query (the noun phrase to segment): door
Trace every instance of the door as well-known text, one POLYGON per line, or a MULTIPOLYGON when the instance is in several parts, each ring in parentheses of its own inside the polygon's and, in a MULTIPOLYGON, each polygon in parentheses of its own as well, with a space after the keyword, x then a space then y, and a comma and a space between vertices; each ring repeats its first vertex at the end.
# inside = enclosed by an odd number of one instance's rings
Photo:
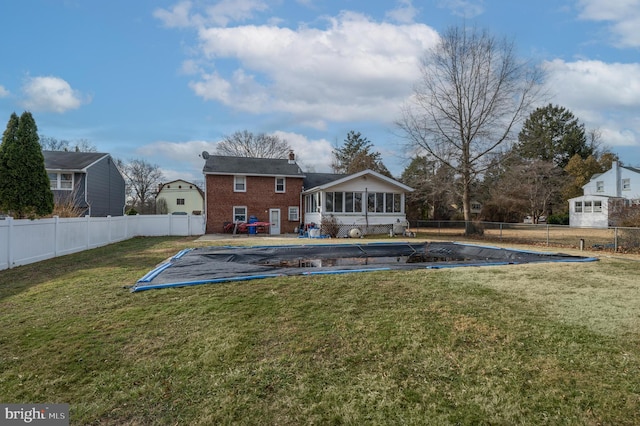
POLYGON ((281 223, 280 214, 281 213, 280 209, 270 209, 269 211, 270 223, 270 234, 274 235, 275 234, 280 234, 280 221, 281 223))

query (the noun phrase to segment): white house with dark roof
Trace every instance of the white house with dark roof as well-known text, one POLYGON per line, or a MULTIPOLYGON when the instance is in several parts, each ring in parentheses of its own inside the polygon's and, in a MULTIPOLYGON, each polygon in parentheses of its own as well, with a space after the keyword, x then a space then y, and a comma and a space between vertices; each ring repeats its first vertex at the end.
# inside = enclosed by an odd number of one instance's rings
POLYGON ((393 179, 371 170, 365 170, 351 175, 321 174, 308 173, 305 179, 305 186, 302 193, 304 208, 304 220, 305 224, 315 223, 319 225, 324 217, 334 217, 340 225, 347 225, 357 228, 366 228, 381 225, 406 224, 405 207, 405 194, 413 189, 393 179))
POLYGON ((82 210, 82 215, 88 215, 96 217, 117 216, 123 216, 126 202, 125 193, 125 181, 110 155, 106 153, 53 151, 43 151, 45 167, 49 177, 52 191, 56 202, 71 198, 78 208, 82 210))
POLYGON ((622 166, 617 162, 613 162, 611 169, 603 173, 594 175, 587 184, 583 185, 583 196, 573 198, 569 200, 570 226, 579 227, 592 227, 605 228, 613 225, 609 214, 616 205, 622 205, 640 204, 640 169, 622 166))

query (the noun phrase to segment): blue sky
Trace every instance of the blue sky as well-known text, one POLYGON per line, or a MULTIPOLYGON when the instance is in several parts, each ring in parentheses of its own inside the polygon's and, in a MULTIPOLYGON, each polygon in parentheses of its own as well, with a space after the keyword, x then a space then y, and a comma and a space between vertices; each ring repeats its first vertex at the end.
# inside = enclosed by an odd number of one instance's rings
POLYGON ((202 0, 180 1, 152 0, 27 0, 0 2, 0 27, 4 40, 0 47, 0 120, 3 130, 12 112, 32 111, 41 135, 73 141, 85 138, 101 151, 125 160, 141 158, 161 167, 166 179, 202 180, 202 151, 214 152, 216 144, 222 137, 241 130, 278 134, 295 149, 299 163, 310 171, 329 171, 331 148, 343 142, 350 129, 370 139, 393 174, 399 176, 407 163, 407 154, 393 124, 419 76, 417 64, 425 49, 437 43, 439 33, 453 25, 476 25, 514 40, 521 58, 530 60, 547 69, 548 102, 569 108, 588 129, 600 129, 603 142, 629 166, 640 165, 640 0, 396 0, 202 0))

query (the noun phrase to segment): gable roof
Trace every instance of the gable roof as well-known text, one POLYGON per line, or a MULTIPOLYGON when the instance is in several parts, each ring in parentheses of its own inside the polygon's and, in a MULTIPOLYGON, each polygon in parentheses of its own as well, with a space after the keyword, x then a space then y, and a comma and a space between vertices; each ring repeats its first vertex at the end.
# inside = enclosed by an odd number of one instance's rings
POLYGON ((232 175, 273 176, 283 176, 304 178, 305 175, 300 168, 295 162, 290 163, 288 159, 278 159, 224 156, 212 155, 206 160, 203 170, 203 174, 232 175))
POLYGON ((164 183, 161 183, 157 192, 156 197, 166 188, 173 184, 180 182, 182 182, 187 185, 191 185, 193 187, 191 188, 169 188, 171 189, 182 190, 186 191, 193 190, 197 190, 203 198, 204 196, 204 191, 197 185, 191 182, 182 179, 179 179, 164 183))
POLYGON ((321 186, 329 183, 343 178, 348 175, 343 174, 323 173, 306 173, 303 185, 305 189, 309 189, 321 186))
POLYGON ((110 155, 106 153, 86 152, 47 151, 43 151, 45 165, 45 169, 54 170, 66 170, 80 172, 86 172, 86 169, 98 161, 110 155))
POLYGON ((316 183, 314 186, 306 186, 307 181, 305 178, 305 188, 304 192, 323 190, 349 181, 354 180, 366 175, 375 177, 389 184, 397 187, 407 192, 413 192, 414 189, 396 180, 369 169, 348 175, 322 174, 309 174, 313 177, 309 181, 310 184, 316 183), (317 175, 317 180, 315 175, 317 175))

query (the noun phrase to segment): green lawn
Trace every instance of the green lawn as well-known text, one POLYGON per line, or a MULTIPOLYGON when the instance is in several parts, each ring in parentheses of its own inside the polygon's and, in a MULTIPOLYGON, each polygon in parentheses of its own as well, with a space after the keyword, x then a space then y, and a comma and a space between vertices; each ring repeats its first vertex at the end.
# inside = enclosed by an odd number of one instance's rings
POLYGON ((156 425, 267 424, 371 424, 640 425, 640 261, 604 256, 599 262, 534 264, 515 266, 291 277, 130 293, 128 287, 161 261, 196 242, 179 238, 138 238, 102 248, 0 272, 0 403, 70 403, 71 424, 156 425))

